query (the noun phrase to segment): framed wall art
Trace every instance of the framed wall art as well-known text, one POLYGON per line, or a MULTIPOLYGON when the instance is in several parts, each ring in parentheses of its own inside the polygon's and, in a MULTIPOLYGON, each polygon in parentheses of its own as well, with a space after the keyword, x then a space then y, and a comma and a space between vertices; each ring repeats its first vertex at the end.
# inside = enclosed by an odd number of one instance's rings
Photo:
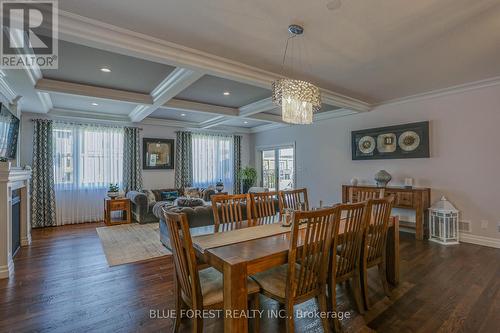
POLYGON ((419 158, 426 158, 430 157, 429 140, 429 121, 414 123, 354 131, 351 132, 352 158, 354 160, 388 159, 419 158))
POLYGON ((149 170, 160 169, 174 169, 174 139, 168 139, 143 138, 143 169, 149 170))

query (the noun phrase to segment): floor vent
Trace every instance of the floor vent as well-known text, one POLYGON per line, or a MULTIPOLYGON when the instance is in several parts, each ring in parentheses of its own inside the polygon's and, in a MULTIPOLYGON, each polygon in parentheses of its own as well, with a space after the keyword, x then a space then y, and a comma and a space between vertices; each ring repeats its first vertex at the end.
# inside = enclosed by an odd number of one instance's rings
POLYGON ((459 231, 463 232, 467 232, 470 233, 471 231, 471 222, 469 221, 459 221, 459 231))

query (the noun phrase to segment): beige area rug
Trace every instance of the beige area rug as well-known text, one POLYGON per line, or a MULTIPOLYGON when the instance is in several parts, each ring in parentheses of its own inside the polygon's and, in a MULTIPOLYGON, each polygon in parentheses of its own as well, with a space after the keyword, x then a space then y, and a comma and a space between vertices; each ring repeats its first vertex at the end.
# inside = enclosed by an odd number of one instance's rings
POLYGON ((143 224, 143 225, 134 223, 130 224, 96 228, 97 233, 101 241, 102 246, 109 266, 114 266, 124 264, 149 260, 164 256, 171 255, 170 251, 164 247, 160 240, 159 223, 143 224))

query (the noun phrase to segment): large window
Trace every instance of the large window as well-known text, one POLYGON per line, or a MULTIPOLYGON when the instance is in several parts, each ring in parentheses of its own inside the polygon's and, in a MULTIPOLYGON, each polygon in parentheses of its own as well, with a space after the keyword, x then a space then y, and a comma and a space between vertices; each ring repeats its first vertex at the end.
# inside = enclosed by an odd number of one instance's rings
POLYGON ((292 145, 291 147, 285 147, 273 148, 261 150, 261 164, 262 186, 268 188, 272 191, 292 189, 294 188, 295 173, 294 166, 294 149, 292 145))
POLYGON ((76 188, 95 187, 106 187, 111 183, 122 184, 123 154, 123 131, 121 128, 103 127, 93 127, 65 124, 55 124, 53 133, 54 155, 54 171, 56 187, 72 187, 76 188))
POLYGON ((231 193, 233 189, 233 164, 234 156, 233 148, 234 144, 233 137, 220 135, 194 133, 192 137, 193 175, 193 186, 202 188, 206 188, 211 185, 216 185, 214 184, 221 179, 224 184, 225 190, 231 193))
POLYGON ((110 183, 121 185, 123 170, 123 142, 124 134, 122 128, 118 128, 99 126, 90 126, 56 123, 53 130, 53 148, 56 208, 56 221, 57 225, 94 221, 101 221, 103 217, 103 201, 110 183))

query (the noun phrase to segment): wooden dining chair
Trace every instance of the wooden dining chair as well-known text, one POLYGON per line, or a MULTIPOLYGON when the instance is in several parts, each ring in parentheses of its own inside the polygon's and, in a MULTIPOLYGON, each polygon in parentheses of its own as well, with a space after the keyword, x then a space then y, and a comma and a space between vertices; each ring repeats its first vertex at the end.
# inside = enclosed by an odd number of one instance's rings
POLYGON ((384 198, 385 193, 385 189, 383 188, 362 188, 350 187, 349 189, 349 193, 348 197, 349 203, 354 203, 368 201, 366 200, 373 199, 384 198))
MULTIPOLYGON (((181 308, 188 307, 193 310, 216 309, 223 309, 223 274, 211 267, 202 270, 198 270, 187 218, 185 213, 176 213, 168 212, 163 208, 163 212, 169 232, 170 240, 175 272, 176 318, 174 324, 173 331, 178 333, 181 317, 180 319, 181 308)), ((250 295, 251 309, 255 310, 259 310, 259 287, 252 279, 248 278, 248 294, 250 295)), ((198 333, 203 332, 203 318, 196 315, 193 319, 193 332, 198 333)), ((259 332, 259 326, 257 318, 254 323, 254 331, 259 332)))
POLYGON ((246 221, 251 219, 251 209, 250 198, 248 194, 238 194, 234 195, 214 195, 211 200, 214 219, 214 232, 220 232, 238 229, 249 226, 248 222, 246 221))
MULTIPOLYGON (((295 212, 291 232, 288 256, 288 263, 256 274, 251 277, 260 285, 263 294, 285 305, 286 315, 286 333, 294 332, 294 305, 301 303, 312 298, 318 298, 319 309, 323 313, 327 313, 326 283, 331 246, 334 234, 338 234, 338 224, 334 223, 336 211, 335 207, 320 210, 295 212), (306 223, 304 230, 299 230, 299 221, 306 223)), ((322 315, 322 323, 325 332, 329 332, 329 326, 328 319, 322 315)))
POLYGON ((252 219, 253 225, 258 225, 274 223, 276 222, 273 218, 277 215, 276 206, 278 202, 278 192, 271 192, 251 193, 250 196, 252 219))
MULTIPOLYGON (((332 311, 336 311, 336 285, 343 282, 351 280, 354 299, 359 313, 364 313, 364 305, 361 296, 360 268, 361 250, 366 222, 366 202, 361 203, 349 204, 342 204, 334 206, 338 209, 338 216, 341 217, 339 230, 339 235, 336 246, 331 251, 337 255, 332 255, 331 269, 329 273, 330 277, 328 287, 332 311)), ((334 320, 336 331, 340 329, 340 323, 336 319, 334 320)))
POLYGON ((367 270, 372 267, 378 266, 379 275, 385 294, 390 298, 390 292, 387 279, 386 270, 386 249, 387 235, 391 213, 393 205, 394 196, 383 199, 372 199, 368 200, 366 210, 367 208, 368 215, 362 251, 361 274, 363 283, 362 288, 366 310, 370 308, 368 292, 367 270))
POLYGON ((307 189, 303 188, 300 189, 279 191, 280 206, 279 204, 280 209, 280 213, 283 213, 284 209, 290 208, 294 210, 309 210, 308 198, 307 189))

